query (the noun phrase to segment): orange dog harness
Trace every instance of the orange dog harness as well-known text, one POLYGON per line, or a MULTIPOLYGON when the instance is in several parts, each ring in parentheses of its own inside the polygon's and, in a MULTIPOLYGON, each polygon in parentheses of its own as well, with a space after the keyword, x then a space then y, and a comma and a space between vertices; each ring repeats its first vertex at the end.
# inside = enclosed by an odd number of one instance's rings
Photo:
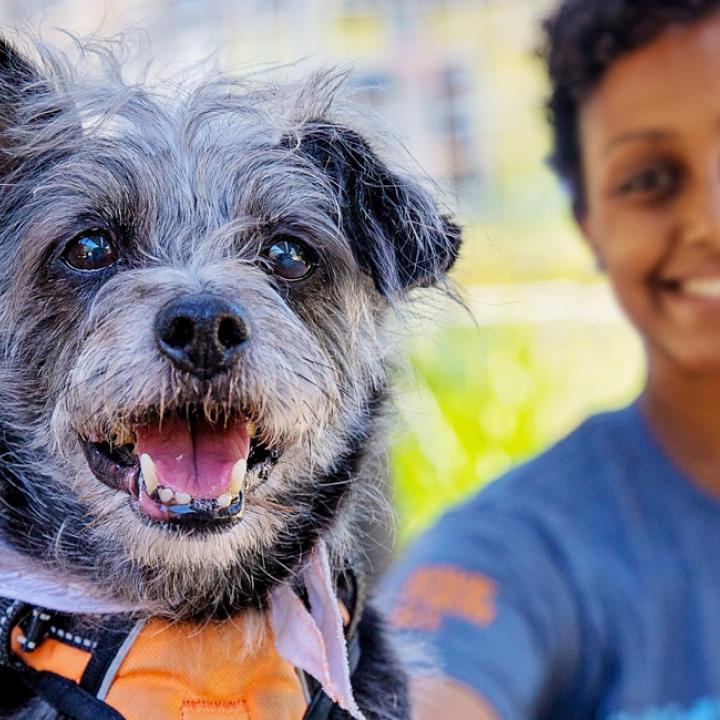
MULTIPOLYGON (((245 640, 241 629, 230 621, 200 626, 179 624, 153 619, 134 626, 103 677, 97 696, 128 720, 302 720, 307 704, 299 677, 292 666, 279 656, 274 646, 271 629, 267 629, 260 644, 245 652, 245 640)), ((13 632, 12 650, 32 669, 49 671, 80 683, 92 657, 93 652, 51 637, 32 652, 25 651, 19 642, 20 627, 13 632)))
MULTIPOLYGON (((271 627, 267 626, 256 642, 247 643, 241 624, 231 620, 201 624, 173 623, 155 618, 134 623, 118 617, 109 618, 105 627, 85 633, 73 623, 73 618, 16 602, 0 599, 0 664, 12 667, 33 691, 60 711, 62 716, 76 720, 324 720, 336 706, 311 677, 295 668, 278 654, 271 627)), ((348 637, 351 668, 357 665, 359 650, 357 639, 348 637)))

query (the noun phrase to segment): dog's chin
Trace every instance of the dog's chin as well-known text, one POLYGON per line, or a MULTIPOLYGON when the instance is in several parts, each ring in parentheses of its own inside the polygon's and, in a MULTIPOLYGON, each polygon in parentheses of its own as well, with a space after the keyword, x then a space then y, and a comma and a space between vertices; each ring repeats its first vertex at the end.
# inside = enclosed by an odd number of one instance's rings
POLYGON ((244 518, 249 485, 256 487, 267 479, 281 454, 279 449, 264 442, 257 424, 244 413, 226 414, 209 420, 204 412, 189 406, 170 413, 147 412, 109 437, 96 433, 80 440, 89 469, 97 480, 115 491, 126 493, 141 522, 175 533, 203 534, 227 531, 244 518))

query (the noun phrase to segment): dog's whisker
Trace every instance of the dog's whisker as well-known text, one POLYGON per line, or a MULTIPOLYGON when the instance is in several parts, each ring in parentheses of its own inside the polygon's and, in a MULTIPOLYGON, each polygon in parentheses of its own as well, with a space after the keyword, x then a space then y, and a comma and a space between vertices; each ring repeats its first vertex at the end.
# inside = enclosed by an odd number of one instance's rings
POLYGON ((255 497, 248 497, 246 501, 248 505, 252 505, 269 510, 275 510, 286 513, 294 513, 298 510, 292 506, 284 504, 267 499, 255 497))

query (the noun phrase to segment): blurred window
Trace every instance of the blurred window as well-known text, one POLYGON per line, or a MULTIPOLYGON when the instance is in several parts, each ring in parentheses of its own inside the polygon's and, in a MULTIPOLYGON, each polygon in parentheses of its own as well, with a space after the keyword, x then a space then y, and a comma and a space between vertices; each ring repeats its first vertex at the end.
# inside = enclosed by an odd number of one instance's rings
POLYGON ((378 0, 342 0, 342 10, 344 14, 349 15, 375 14, 380 10, 382 3, 378 0))
POLYGON ((440 140, 444 142, 448 168, 448 178, 460 196, 473 200, 469 195, 477 192, 482 175, 479 160, 479 154, 475 145, 471 109, 471 81, 469 69, 462 64, 454 63, 440 68, 437 87, 437 98, 430 99, 435 109, 436 129, 440 140))
POLYGON ((385 111, 390 97, 397 93, 397 79, 382 69, 375 71, 357 72, 350 75, 348 82, 354 99, 361 105, 369 105, 379 112, 385 111))

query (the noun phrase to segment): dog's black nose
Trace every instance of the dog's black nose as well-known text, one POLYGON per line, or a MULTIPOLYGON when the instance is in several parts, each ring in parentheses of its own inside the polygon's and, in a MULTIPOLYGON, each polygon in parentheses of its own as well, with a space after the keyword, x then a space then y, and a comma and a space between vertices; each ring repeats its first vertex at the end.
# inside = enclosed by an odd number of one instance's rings
POLYGON ((181 297, 167 304, 159 313, 156 320, 155 329, 160 350, 178 367, 202 379, 208 379, 231 366, 237 353, 250 336, 250 328, 240 307, 220 297, 206 292, 181 297))

